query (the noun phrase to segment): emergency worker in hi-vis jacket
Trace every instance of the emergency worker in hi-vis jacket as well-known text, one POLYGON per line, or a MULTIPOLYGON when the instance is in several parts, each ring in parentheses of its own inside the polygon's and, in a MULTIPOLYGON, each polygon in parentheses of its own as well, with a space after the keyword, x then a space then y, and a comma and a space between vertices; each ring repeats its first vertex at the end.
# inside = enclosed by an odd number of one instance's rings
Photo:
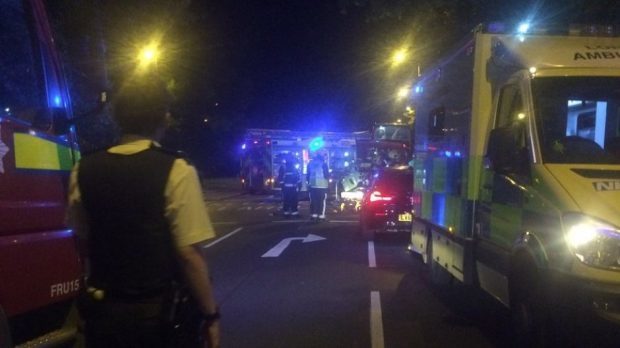
POLYGON ((325 210, 329 179, 329 170, 322 154, 317 152, 308 164, 307 171, 307 179, 310 195, 310 212, 311 220, 318 221, 324 221, 326 218, 325 210))

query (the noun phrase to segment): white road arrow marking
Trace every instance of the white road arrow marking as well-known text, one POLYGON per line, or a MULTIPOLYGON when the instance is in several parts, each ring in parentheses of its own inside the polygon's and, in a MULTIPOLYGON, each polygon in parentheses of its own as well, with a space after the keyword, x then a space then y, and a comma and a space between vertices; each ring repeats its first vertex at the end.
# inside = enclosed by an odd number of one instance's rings
POLYGON ((313 242, 318 241, 325 240, 325 238, 317 235, 309 234, 305 237, 293 237, 284 239, 275 246, 269 250, 269 251, 262 255, 263 258, 268 257, 279 257, 282 252, 288 247, 293 240, 300 240, 304 243, 313 242))

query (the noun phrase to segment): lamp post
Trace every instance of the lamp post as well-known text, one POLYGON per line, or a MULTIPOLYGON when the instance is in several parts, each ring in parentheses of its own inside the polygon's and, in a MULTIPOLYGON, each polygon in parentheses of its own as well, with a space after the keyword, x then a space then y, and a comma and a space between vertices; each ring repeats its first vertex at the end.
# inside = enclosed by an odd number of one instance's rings
POLYGON ((139 71, 144 71, 148 69, 154 65, 156 66, 161 54, 158 43, 152 42, 146 45, 139 49, 139 52, 137 56, 137 63, 139 71))
POLYGON ((401 48, 393 52, 391 59, 391 67, 394 68, 403 64, 408 59, 409 53, 407 48, 401 48))
POLYGON ((410 88, 408 85, 400 88, 399 89, 397 92, 397 99, 400 100, 404 99, 408 97, 410 93, 410 88))

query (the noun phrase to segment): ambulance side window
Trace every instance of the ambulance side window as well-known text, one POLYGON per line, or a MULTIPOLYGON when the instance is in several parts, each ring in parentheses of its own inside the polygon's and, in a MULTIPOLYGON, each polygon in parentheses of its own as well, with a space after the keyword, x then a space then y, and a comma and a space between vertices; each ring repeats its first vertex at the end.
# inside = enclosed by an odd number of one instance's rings
POLYGON ((501 89, 498 107, 495 122, 495 127, 491 132, 487 152, 487 156, 491 163, 492 168, 497 172, 503 174, 516 174, 525 178, 529 176, 529 159, 527 143, 526 126, 525 128, 526 116, 524 110, 522 95, 517 85, 509 85, 501 89))
POLYGON ((498 111, 495 128, 509 126, 525 118, 525 115, 523 109, 523 103, 521 93, 518 86, 510 85, 503 88, 500 95, 498 111))

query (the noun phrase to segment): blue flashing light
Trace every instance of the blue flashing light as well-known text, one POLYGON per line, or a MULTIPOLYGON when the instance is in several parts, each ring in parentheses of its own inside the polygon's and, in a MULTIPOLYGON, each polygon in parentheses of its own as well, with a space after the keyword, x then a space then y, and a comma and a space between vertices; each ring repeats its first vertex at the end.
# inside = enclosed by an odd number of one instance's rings
POLYGON ((53 102, 56 107, 62 106, 61 105, 62 100, 61 100, 60 96, 56 96, 53 98, 53 102))
POLYGON ((296 164, 295 165, 295 169, 299 169, 300 168, 300 164, 298 163, 296 164))
POLYGON ((524 22, 520 23, 517 29, 517 32, 520 34, 525 34, 529 31, 530 27, 530 23, 528 22, 524 22))
POLYGON ((503 33, 506 31, 505 28, 505 24, 501 22, 491 22, 493 23, 489 23, 487 27, 487 31, 490 33, 503 33))
POLYGON ((455 151, 455 157, 461 157, 461 152, 459 151, 455 151))
POLYGON ((309 150, 312 152, 316 151, 320 149, 325 145, 324 141, 322 137, 317 137, 313 139, 312 139, 309 144, 309 150))
POLYGON ((242 144, 241 149, 244 150, 245 150, 247 146, 244 142, 244 144, 242 144))
POLYGON ((349 167, 350 165, 351 164, 347 161, 344 162, 344 167, 349 167))
POLYGON ((416 94, 418 94, 422 93, 424 89, 423 86, 416 86, 414 90, 416 94))
POLYGON ((450 151, 445 151, 445 153, 446 157, 450 157, 448 158, 452 157, 452 152, 450 151))
POLYGON ((344 153, 344 157, 349 157, 350 153, 347 151, 345 152, 344 153))

